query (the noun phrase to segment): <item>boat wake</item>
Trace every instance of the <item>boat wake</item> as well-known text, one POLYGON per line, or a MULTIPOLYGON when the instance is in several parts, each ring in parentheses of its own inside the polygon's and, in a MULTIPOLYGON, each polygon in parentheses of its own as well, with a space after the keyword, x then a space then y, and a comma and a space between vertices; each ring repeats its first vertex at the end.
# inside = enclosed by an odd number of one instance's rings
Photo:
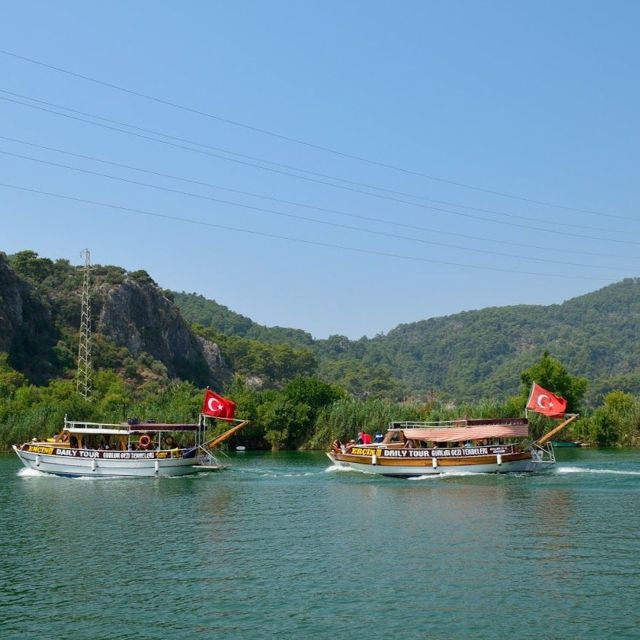
POLYGON ((241 474, 255 476, 265 478, 284 478, 307 477, 315 476, 324 473, 321 471, 314 472, 310 471, 302 472, 280 471, 269 469, 252 469, 232 467, 230 471, 241 474))
POLYGON ((26 468, 27 467, 20 469, 16 474, 21 477, 47 477, 51 474, 44 473, 34 469, 26 468))
POLYGON ((353 473, 354 471, 355 470, 347 466, 333 465, 328 467, 323 471, 326 473, 337 473, 346 472, 353 473))
POLYGON ((489 473, 470 472, 462 471, 454 471, 450 472, 445 472, 436 474, 432 473, 419 476, 411 477, 406 479, 416 481, 420 480, 441 479, 477 476, 490 475, 489 473))
POLYGON ((561 474, 572 474, 576 473, 593 474, 615 475, 630 476, 640 476, 640 471, 631 471, 608 469, 597 469, 567 466, 565 466, 556 468, 556 473, 561 474))

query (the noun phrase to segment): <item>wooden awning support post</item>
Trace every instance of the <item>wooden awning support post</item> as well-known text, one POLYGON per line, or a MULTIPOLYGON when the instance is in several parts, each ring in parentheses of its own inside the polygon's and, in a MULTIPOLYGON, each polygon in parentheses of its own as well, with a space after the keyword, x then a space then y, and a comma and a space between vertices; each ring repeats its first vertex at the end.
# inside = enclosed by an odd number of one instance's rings
POLYGON ((233 435, 238 431, 248 425, 250 421, 248 420, 241 420, 240 423, 234 426, 215 438, 205 445, 208 448, 212 448, 220 444, 233 435))
POLYGON ((571 414, 568 419, 564 421, 559 425, 546 434, 534 442, 534 444, 541 446, 547 442, 555 435, 561 431, 573 421, 579 417, 579 414, 571 414))

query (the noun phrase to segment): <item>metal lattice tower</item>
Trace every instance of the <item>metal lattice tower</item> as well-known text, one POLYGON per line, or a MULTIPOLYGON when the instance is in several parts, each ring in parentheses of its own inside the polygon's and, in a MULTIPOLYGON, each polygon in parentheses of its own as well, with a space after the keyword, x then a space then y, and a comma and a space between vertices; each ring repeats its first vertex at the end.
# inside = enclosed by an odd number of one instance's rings
POLYGON ((91 394, 92 381, 91 376, 92 372, 91 359, 91 318, 89 296, 90 270, 90 251, 86 249, 80 253, 85 261, 82 293, 80 330, 78 354, 77 385, 77 389, 80 394, 88 400, 91 394))

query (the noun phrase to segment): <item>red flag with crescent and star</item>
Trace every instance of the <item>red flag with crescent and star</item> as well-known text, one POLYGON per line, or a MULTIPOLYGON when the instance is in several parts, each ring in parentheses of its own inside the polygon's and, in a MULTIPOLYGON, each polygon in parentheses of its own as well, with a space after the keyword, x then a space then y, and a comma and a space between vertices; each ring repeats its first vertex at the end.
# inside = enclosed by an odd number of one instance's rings
POLYGON ((209 389, 206 389, 202 407, 202 414, 208 416, 226 420, 233 420, 235 413, 236 405, 233 401, 223 397, 209 389))
POLYGON ((526 407, 538 413, 551 417, 561 416, 565 414, 567 403, 565 399, 555 395, 533 382, 530 395, 526 407))

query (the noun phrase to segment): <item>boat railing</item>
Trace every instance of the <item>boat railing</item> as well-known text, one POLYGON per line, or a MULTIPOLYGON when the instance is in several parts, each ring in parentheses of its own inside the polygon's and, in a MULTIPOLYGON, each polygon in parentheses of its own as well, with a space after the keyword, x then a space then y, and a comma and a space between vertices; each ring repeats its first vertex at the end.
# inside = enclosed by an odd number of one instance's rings
POLYGON ((556 460, 553 445, 549 442, 545 444, 541 445, 534 442, 531 449, 532 453, 532 459, 534 463, 540 463, 555 464, 556 460))
POLYGON ((528 424, 527 418, 506 418, 492 419, 460 418, 455 420, 430 422, 422 421, 394 421, 389 424, 389 430, 402 430, 434 427, 443 428, 451 427, 451 428, 471 426, 485 426, 494 425, 507 426, 524 425, 528 424))
POLYGON ((129 431, 129 425, 120 423, 104 423, 84 421, 70 421, 65 418, 64 423, 64 428, 75 431, 90 430, 98 429, 99 430, 119 430, 125 432, 129 431))

